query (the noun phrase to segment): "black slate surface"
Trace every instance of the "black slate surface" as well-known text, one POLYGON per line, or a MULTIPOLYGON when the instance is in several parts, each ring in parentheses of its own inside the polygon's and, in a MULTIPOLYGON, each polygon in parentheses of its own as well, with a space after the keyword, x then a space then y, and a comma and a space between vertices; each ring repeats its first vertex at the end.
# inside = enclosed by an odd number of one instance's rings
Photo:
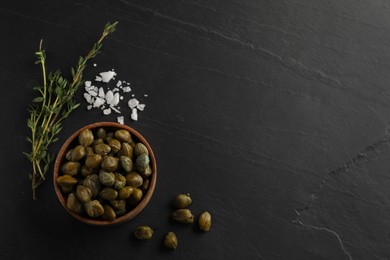
MULTIPOLYGON (((390 3, 383 1, 308 1, 215 1, 193 0, 157 1, 1 1, 0 6, 1 57, 0 62, 1 168, 0 259, 111 259, 115 258, 158 259, 389 259, 390 169, 389 129, 390 109, 389 85, 390 81, 390 3), (28 115, 27 109, 34 95, 32 88, 41 81, 39 68, 34 63, 34 53, 43 37, 50 68, 67 72, 90 47, 106 22, 118 20, 118 31, 105 41, 102 54, 95 60, 97 67, 89 66, 84 77, 90 79, 99 72, 115 68, 119 78, 131 82, 133 90, 146 103, 146 110, 140 113, 138 122, 129 120, 130 110, 123 106, 122 112, 126 117, 126 124, 141 132, 153 147, 158 163, 158 178, 155 194, 146 209, 132 221, 113 228, 96 228, 78 222, 67 214, 56 199, 50 174, 39 192, 37 201, 32 201, 29 179, 30 165, 21 152, 30 150, 25 138, 29 133, 26 123, 28 115), (208 209, 213 217, 213 229, 205 235, 192 226, 176 225, 169 220, 169 204, 173 196, 182 192, 190 192, 195 202, 191 207, 195 214, 208 209), (132 229, 143 224, 151 225, 155 230, 154 239, 144 242, 135 241, 131 236, 132 229), (174 230, 179 237, 179 248, 174 252, 165 251, 161 243, 164 233, 174 230)), ((51 148, 54 153, 72 132, 89 123, 100 121, 116 121, 116 115, 104 116, 98 111, 87 111, 82 89, 75 96, 82 106, 64 122, 59 142, 51 148)))

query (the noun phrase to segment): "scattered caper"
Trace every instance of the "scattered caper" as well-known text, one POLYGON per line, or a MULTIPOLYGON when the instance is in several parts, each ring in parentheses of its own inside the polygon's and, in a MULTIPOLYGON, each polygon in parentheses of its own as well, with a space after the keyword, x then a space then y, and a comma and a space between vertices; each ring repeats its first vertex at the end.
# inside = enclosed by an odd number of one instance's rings
POLYGON ((187 208, 192 202, 192 198, 191 200, 190 194, 180 194, 176 196, 173 202, 173 206, 176 208, 181 209, 187 208))
POLYGON ((97 200, 93 200, 84 204, 85 211, 86 211, 89 216, 94 218, 102 216, 104 213, 104 209, 100 202, 97 200))
POLYGON ((111 172, 117 170, 118 166, 118 161, 119 159, 115 157, 111 156, 106 156, 103 160, 101 164, 101 167, 103 170, 111 172))
POLYGON ((92 131, 88 129, 84 129, 79 135, 78 138, 79 142, 82 146, 86 147, 92 144, 94 140, 94 137, 92 131))
POLYGON ((131 172, 125 176, 126 180, 126 184, 135 188, 142 186, 143 182, 143 179, 141 175, 136 172, 131 172))
POLYGON ((172 218, 176 221, 180 223, 189 224, 193 223, 194 219, 194 217, 192 213, 189 209, 178 209, 172 213, 172 218))
POLYGON ((103 160, 103 157, 99 154, 92 154, 88 156, 87 157, 85 161, 85 165, 89 168, 94 169, 99 168, 103 160))
POLYGON ((164 244, 167 248, 172 249, 176 249, 178 244, 178 242, 176 234, 173 232, 169 232, 165 235, 164 240, 164 244))
POLYGON ((134 152, 136 156, 138 156, 142 154, 150 155, 149 154, 147 147, 144 144, 140 143, 136 143, 134 148, 134 152))
POLYGON ((122 129, 118 130, 117 130, 114 135, 116 139, 121 140, 119 141, 123 142, 127 143, 131 141, 131 135, 129 131, 122 129))
POLYGON ((204 212, 200 214, 198 221, 198 225, 199 229, 205 232, 209 231, 211 227, 211 216, 209 212, 205 211, 204 212))
POLYGON ((87 187, 82 185, 78 185, 76 189, 76 196, 78 200, 82 203, 85 203, 90 201, 92 196, 92 194, 91 190, 87 187))
POLYGON ((134 232, 134 236, 138 239, 142 240, 146 240, 150 239, 153 235, 153 229, 148 226, 140 226, 136 228, 134 232))
POLYGON ((63 174, 67 174, 73 176, 77 175, 77 174, 79 171, 81 164, 78 162, 69 161, 64 164, 63 164, 62 168, 62 172, 63 174))
POLYGON ((83 206, 77 199, 74 193, 70 193, 68 196, 66 203, 67 208, 73 212, 80 214, 81 214, 83 210, 83 206))

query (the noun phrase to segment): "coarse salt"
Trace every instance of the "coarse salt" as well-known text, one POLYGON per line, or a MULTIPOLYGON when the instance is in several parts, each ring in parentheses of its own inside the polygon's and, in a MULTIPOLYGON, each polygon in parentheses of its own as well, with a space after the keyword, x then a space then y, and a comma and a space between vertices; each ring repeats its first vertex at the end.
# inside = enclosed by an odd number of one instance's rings
POLYGON ((117 122, 121 124, 124 124, 124 117, 122 116, 118 116, 117 118, 117 122))
POLYGON ((134 108, 133 107, 131 115, 131 119, 135 121, 138 121, 138 115, 137 110, 138 109, 134 108))
POLYGON ((128 106, 132 109, 136 107, 139 103, 139 101, 137 99, 133 98, 128 101, 128 106))
POLYGON ((118 80, 117 84, 115 85, 118 87, 120 87, 122 85, 122 81, 118 80))
POLYGON ((101 76, 103 82, 107 83, 116 76, 116 73, 113 71, 105 71, 107 72, 102 72, 98 74, 101 76))
POLYGON ((103 112, 104 115, 107 115, 111 114, 111 108, 106 108, 108 109, 104 109, 103 112))
POLYGON ((110 90, 108 91, 107 92, 105 98, 108 104, 111 104, 114 97, 114 95, 112 91, 110 90))
POLYGON ((123 92, 126 93, 131 92, 131 88, 127 86, 128 87, 124 87, 123 90, 123 92))
POLYGON ((139 104, 136 106, 138 110, 143 111, 145 107, 145 104, 139 104))
POLYGON ((102 81, 102 77, 98 76, 96 76, 95 79, 95 81, 101 82, 102 81))

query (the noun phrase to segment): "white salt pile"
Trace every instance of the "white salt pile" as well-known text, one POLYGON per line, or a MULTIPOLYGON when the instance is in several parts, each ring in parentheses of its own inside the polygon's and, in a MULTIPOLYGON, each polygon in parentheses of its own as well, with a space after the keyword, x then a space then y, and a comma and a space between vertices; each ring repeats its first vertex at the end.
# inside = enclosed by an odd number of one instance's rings
MULTIPOLYGON (((118 74, 113 70, 110 71, 100 72, 98 76, 95 77, 95 82, 101 82, 98 84, 104 84, 99 87, 95 86, 92 81, 85 81, 85 90, 84 97, 86 101, 89 105, 87 107, 88 111, 94 108, 102 109, 103 115, 109 115, 113 112, 121 114, 120 107, 119 105, 124 98, 123 94, 129 93, 132 91, 129 83, 123 80, 119 80, 115 82, 114 88, 110 89, 110 82, 115 81, 115 77, 118 74)), ((143 111, 145 107, 145 104, 140 104, 139 100, 135 99, 135 93, 130 95, 134 98, 129 99, 127 103, 131 111, 130 118, 135 121, 139 120, 138 119, 138 111, 143 111)), ((124 124, 124 116, 118 116, 117 119, 118 123, 124 124)), ((148 96, 147 94, 144 94, 144 98, 148 96)), ((95 68, 98 65, 94 64, 95 68)))

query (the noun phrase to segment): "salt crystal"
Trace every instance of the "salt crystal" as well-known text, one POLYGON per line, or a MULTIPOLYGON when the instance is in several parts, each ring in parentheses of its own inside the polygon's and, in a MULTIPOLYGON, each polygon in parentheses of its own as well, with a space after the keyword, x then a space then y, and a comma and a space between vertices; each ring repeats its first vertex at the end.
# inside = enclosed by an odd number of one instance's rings
POLYGON ((105 100, 101 98, 97 97, 93 105, 93 107, 98 107, 102 106, 105 102, 105 100))
POLYGON ((135 97, 135 94, 132 94, 132 97, 135 97))
POLYGON ((95 97, 99 94, 97 92, 93 91, 89 91, 89 94, 94 97, 95 97))
POLYGON ((87 108, 87 110, 91 110, 92 109, 92 105, 88 105, 87 108))
POLYGON ((91 81, 85 81, 84 85, 86 86, 84 87, 90 87, 91 85, 91 81))
POLYGON ((144 94, 144 97, 148 97, 148 94, 144 94))
POLYGON ((116 74, 114 71, 109 71, 105 72, 102 72, 98 74, 100 75, 103 82, 107 83, 112 79, 113 79, 116 74))
POLYGON ((88 93, 84 93, 84 97, 87 102, 88 103, 92 103, 91 99, 91 95, 88 93))
POLYGON ((111 109, 109 108, 105 109, 104 108, 103 113, 104 115, 108 115, 111 114, 111 109))
POLYGON ((95 67, 98 65, 95 63, 92 65, 95 67))
POLYGON ((119 80, 116 85, 118 87, 120 87, 122 85, 122 81, 119 80))
POLYGON ((120 100, 119 95, 119 93, 115 93, 114 96, 112 103, 113 106, 114 104, 114 106, 118 105, 120 100))
POLYGON ((123 100, 124 97, 122 96, 120 96, 120 100, 123 100))
POLYGON ((124 87, 123 90, 124 94, 125 93, 131 92, 131 88, 129 87, 124 87))
POLYGON ((137 121, 138 120, 138 116, 137 109, 135 108, 132 109, 131 118, 132 120, 137 121))
POLYGON ((102 98, 105 96, 104 90, 101 86, 99 89, 99 95, 98 93, 99 97, 103 97, 102 98))
POLYGON ((128 102, 128 106, 132 109, 136 107, 139 103, 139 101, 137 99, 133 98, 134 99, 130 99, 128 102))
POLYGON ((145 104, 138 104, 137 107, 138 110, 143 111, 145 107, 145 104))
POLYGON ((102 77, 98 76, 96 76, 95 79, 95 81, 101 82, 102 81, 102 77))
POLYGON ((120 114, 121 113, 120 110, 119 110, 116 108, 112 106, 110 106, 111 109, 115 111, 115 112, 120 114))
POLYGON ((114 87, 113 92, 118 92, 119 90, 119 88, 115 88, 114 87))
POLYGON ((117 122, 121 124, 124 124, 124 116, 118 116, 117 118, 117 122))
POLYGON ((107 92, 105 97, 108 104, 111 104, 114 96, 112 91, 110 90, 108 91, 107 92))

